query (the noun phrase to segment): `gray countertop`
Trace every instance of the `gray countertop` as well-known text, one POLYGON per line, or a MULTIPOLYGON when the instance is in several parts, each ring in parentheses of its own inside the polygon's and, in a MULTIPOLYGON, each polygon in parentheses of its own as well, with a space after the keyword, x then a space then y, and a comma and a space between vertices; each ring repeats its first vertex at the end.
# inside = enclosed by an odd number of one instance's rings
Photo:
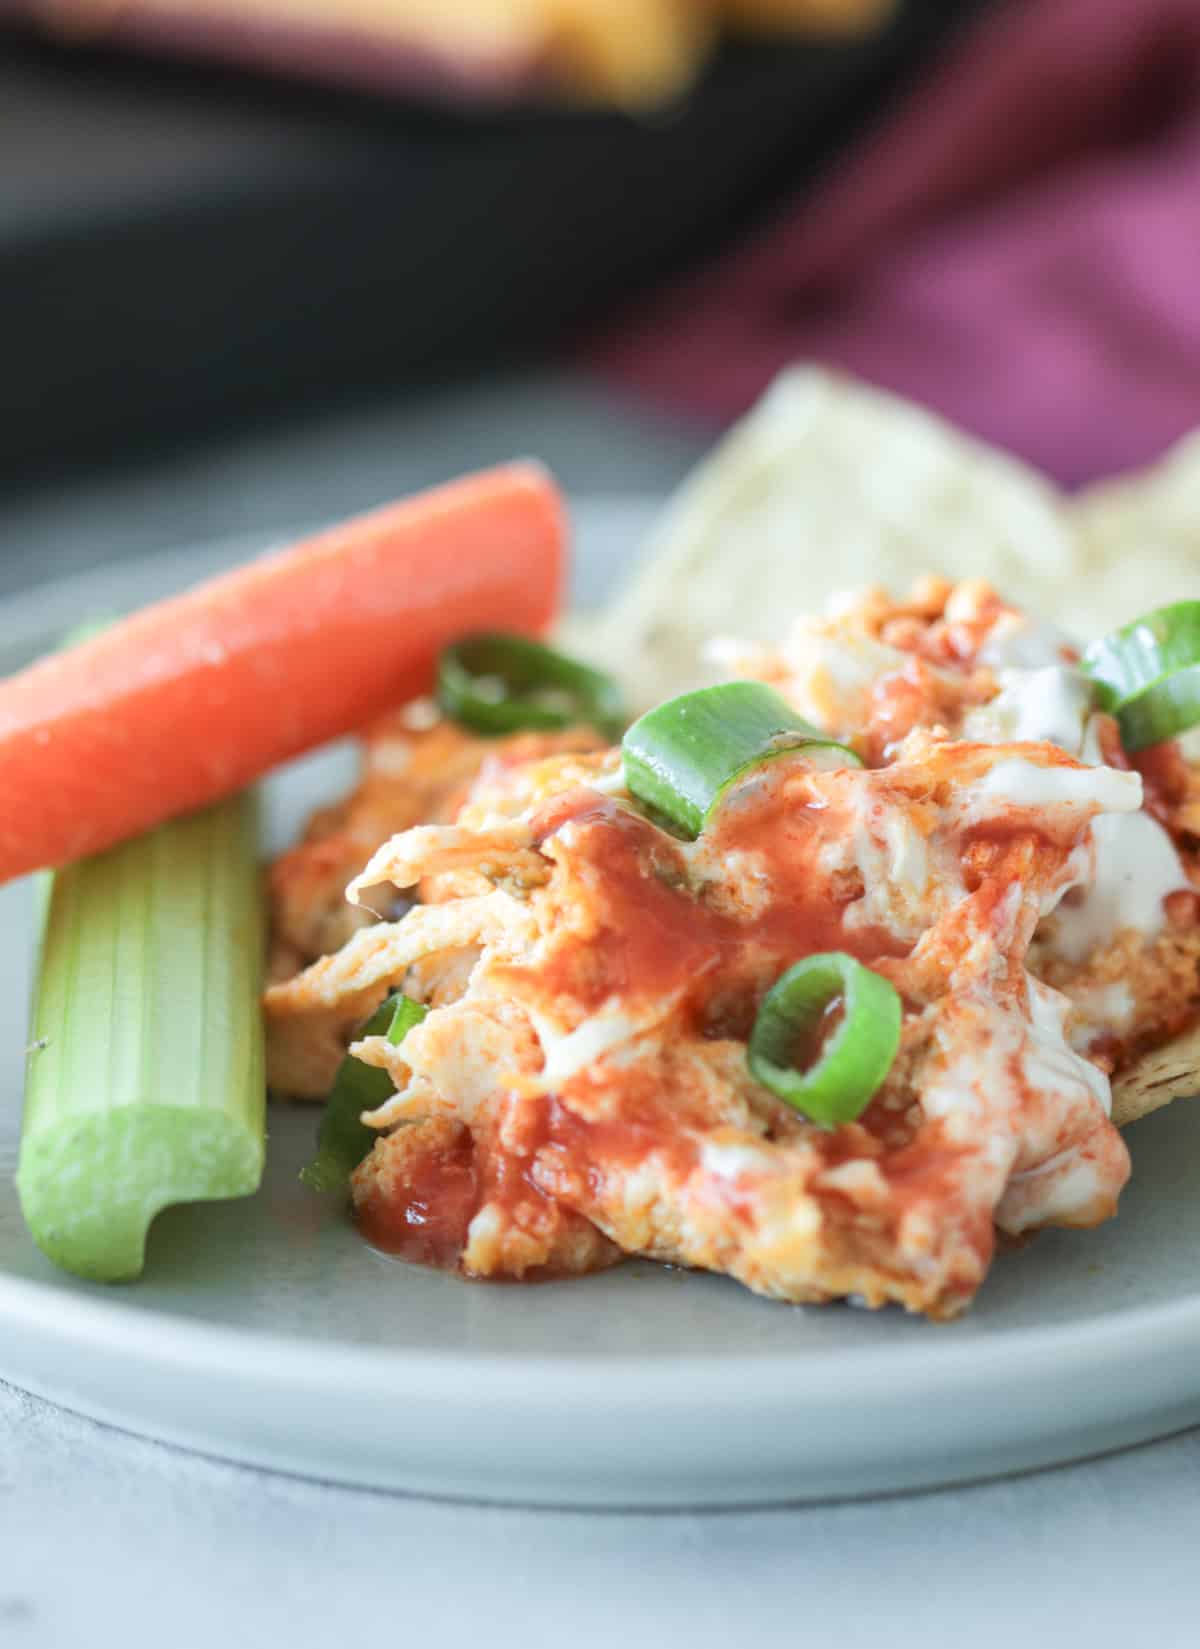
MULTIPOLYGON (((79 1644, 190 1648, 215 1642, 320 1649, 349 1637, 449 1645, 538 1643, 721 1646, 736 1641, 1007 1649, 1085 1638, 1091 1649, 1153 1641, 1157 1649, 1196 1643, 1200 1585, 1196 1548, 1200 1431, 1080 1466, 963 1489, 859 1504, 720 1514, 571 1514, 456 1505, 333 1488, 213 1462, 112 1431, 0 1385, 0 1643, 48 1649, 79 1644)), ((109 559, 212 537, 329 519, 475 465, 529 452, 545 458, 572 492, 642 493, 668 490, 706 446, 706 432, 677 427, 565 376, 542 376, 334 415, 156 464, 0 502, 0 594, 109 559)))
POLYGON ((1175 1648, 1197 1643, 1196 1491, 1200 1480, 1200 1436, 1196 1433, 1082 1466, 958 1490, 857 1504, 729 1514, 583 1514, 466 1506, 340 1489, 219 1464, 114 1432, 0 1387, 0 1642, 24 1649, 70 1649, 79 1644, 188 1649, 214 1644, 318 1649, 348 1641, 446 1646, 620 1645, 728 1649, 729 1643, 838 1645, 838 1649, 1015 1649, 1084 1641, 1090 1649, 1175 1648))

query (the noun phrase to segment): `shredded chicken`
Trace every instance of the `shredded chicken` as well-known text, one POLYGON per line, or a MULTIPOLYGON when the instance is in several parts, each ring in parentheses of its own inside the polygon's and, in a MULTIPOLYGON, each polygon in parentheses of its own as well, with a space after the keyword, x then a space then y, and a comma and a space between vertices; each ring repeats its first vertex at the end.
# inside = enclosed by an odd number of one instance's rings
POLYGON ((285 979, 310 962, 339 948, 353 933, 377 919, 400 914, 413 902, 407 898, 386 911, 348 904, 345 886, 383 842, 413 826, 452 819, 469 785, 508 768, 565 752, 597 750, 603 742, 587 728, 561 734, 520 734, 500 740, 485 740, 439 717, 432 703, 421 701, 380 720, 362 735, 362 774, 356 790, 341 803, 314 814, 300 843, 275 861, 271 871, 272 943, 269 972, 273 980, 285 979))
POLYGON ((737 667, 773 683, 831 736, 854 741, 868 765, 821 770, 799 756, 761 766, 741 781, 694 844, 673 837, 624 790, 615 753, 573 751, 483 764, 467 788, 346 865, 352 908, 378 914, 420 900, 266 993, 272 1082, 299 1092, 325 1088, 347 1043, 387 990, 402 989, 431 1009, 398 1048, 381 1037, 354 1042, 353 1055, 390 1073, 396 1094, 365 1119, 380 1139, 354 1175, 353 1196, 364 1233, 381 1246, 478 1277, 570 1275, 634 1254, 730 1274, 761 1294, 802 1303, 846 1296, 946 1317, 966 1307, 988 1271, 998 1231, 1016 1238, 1045 1225, 1090 1226, 1112 1215, 1130 1165, 1109 1115, 1108 1072, 1200 1011, 1200 963, 1188 770, 1142 776, 1070 692, 1076 654, 1061 637, 1004 606, 986 586, 927 582, 904 604, 875 592, 795 631, 780 654, 743 650, 737 667), (895 984, 904 1006, 900 1054, 858 1121, 823 1130, 751 1077, 745 1047, 762 994, 796 958, 828 949, 848 952, 895 984), (1124 829, 1154 830, 1155 884, 1129 891, 1119 879, 1124 829), (1053 736, 1002 737, 1036 691, 1053 736), (1078 955, 1079 938, 1112 909, 1129 922, 1078 955))

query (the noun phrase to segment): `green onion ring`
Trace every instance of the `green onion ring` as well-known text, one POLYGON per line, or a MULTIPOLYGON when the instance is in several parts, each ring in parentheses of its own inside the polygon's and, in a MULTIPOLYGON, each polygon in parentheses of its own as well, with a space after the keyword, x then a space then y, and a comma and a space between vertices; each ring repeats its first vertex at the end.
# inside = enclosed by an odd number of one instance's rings
MULTIPOLYGON (((324 1193, 346 1190, 351 1174, 371 1149, 379 1135, 360 1121, 361 1113, 382 1106, 395 1090, 388 1072, 367 1065, 348 1054, 341 1063, 319 1125, 316 1158, 301 1171, 300 1178, 310 1189, 324 1193)), ((426 1017, 428 1008, 398 992, 387 997, 362 1028, 360 1038, 385 1035, 393 1045, 401 1044, 409 1031, 426 1017)))
POLYGON ((639 718, 626 732, 622 745, 625 781, 630 793, 686 836, 695 840, 731 786, 753 768, 779 756, 799 753, 818 765, 862 767, 861 760, 851 749, 831 739, 800 717, 778 693, 761 682, 738 680, 691 692, 663 703, 639 718))
POLYGON ((612 677, 529 638, 502 632, 487 632, 467 637, 442 651, 438 667, 437 698, 442 710, 451 718, 481 734, 496 735, 525 730, 559 730, 582 724, 592 725, 607 737, 617 738, 626 721, 619 691, 612 677))
POLYGON ((888 1075, 900 1046, 902 1001, 891 982, 842 951, 808 956, 785 971, 762 1001, 748 1045, 748 1062, 751 1075, 778 1097, 820 1125, 831 1126, 853 1121, 861 1114, 888 1075), (816 1037, 827 1010, 841 999, 842 1017, 820 1044, 813 1062, 802 1070, 795 1063, 797 1045, 816 1037))
POLYGON ((1175 737, 1200 722, 1200 601, 1182 601, 1153 611, 1097 641, 1087 648, 1080 667, 1094 682, 1097 703, 1117 718, 1124 747, 1130 753, 1175 737))

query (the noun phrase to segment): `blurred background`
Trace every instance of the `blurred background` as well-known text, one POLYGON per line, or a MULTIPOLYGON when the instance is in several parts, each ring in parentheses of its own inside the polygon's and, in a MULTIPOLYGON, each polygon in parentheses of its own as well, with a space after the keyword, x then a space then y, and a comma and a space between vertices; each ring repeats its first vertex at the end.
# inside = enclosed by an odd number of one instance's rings
POLYGON ((99 561, 209 537, 306 527, 468 467, 528 451, 545 458, 575 492, 665 492, 786 363, 817 359, 916 398, 1073 485, 1152 460, 1200 417, 1200 6, 1188 0, 663 0, 0 0, 0 592, 99 561))

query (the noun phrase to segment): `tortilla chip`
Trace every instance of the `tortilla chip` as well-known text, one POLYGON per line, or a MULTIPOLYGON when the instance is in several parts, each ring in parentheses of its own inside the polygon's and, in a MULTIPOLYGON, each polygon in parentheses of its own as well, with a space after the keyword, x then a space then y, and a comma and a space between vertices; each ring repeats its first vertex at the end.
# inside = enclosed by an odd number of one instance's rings
POLYGON ((1079 581, 1100 592, 1094 604, 1096 621, 1081 628, 1086 640, 1157 605, 1195 595, 1200 585, 1200 435, 1200 431, 1181 442, 1155 468, 1091 487, 1067 503, 1067 514, 1076 544, 1079 581))
POLYGON ((1177 1099, 1200 1096, 1200 1025, 1180 1035, 1160 1048, 1145 1055, 1132 1067, 1112 1080, 1113 1121, 1122 1128, 1177 1099))
POLYGON ((783 373, 758 407, 723 440, 672 500, 631 581, 594 632, 590 649, 627 682, 636 702, 647 703, 705 679, 702 650, 713 635, 776 640, 792 615, 821 610, 831 590, 874 582, 906 588, 920 571, 992 577, 1007 586, 1027 587, 1043 578, 1060 590, 1073 568, 1073 547, 1053 488, 1022 465, 957 433, 941 420, 893 397, 812 368, 783 373))
MULTIPOLYGON (((1068 504, 1085 565, 1129 566, 1138 569, 1143 553, 1151 559, 1157 577, 1160 565, 1194 579, 1200 566, 1200 430, 1178 443, 1157 466, 1145 471, 1091 486, 1068 504)), ((1141 586, 1130 584, 1130 591, 1137 600, 1141 586)))
POLYGON ((988 578, 1007 597, 1049 615, 1085 639, 1195 587, 1200 559, 1200 437, 1194 438, 1148 476, 1094 488, 1073 502, 1036 471, 897 397, 811 367, 784 372, 752 413, 731 431, 674 497, 628 585, 598 624, 571 639, 627 681, 636 703, 649 703, 707 679, 702 650, 713 635, 775 641, 792 616, 820 610, 834 590, 876 582, 901 593, 922 573, 988 578))

